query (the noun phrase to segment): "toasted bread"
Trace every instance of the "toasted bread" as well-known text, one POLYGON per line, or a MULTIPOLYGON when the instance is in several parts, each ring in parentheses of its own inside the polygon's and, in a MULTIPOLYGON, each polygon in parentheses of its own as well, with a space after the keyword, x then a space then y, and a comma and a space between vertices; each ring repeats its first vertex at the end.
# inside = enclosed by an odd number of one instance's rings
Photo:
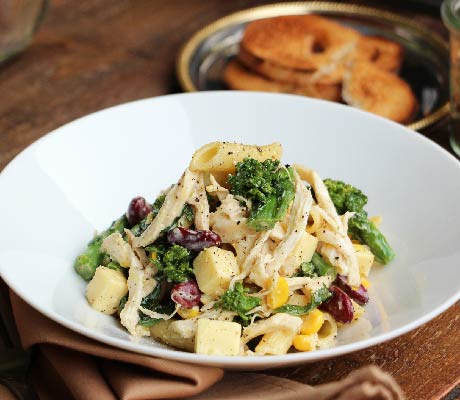
POLYGON ((347 71, 344 76, 342 95, 343 100, 350 105, 382 116, 401 123, 408 122, 414 117, 418 107, 416 98, 409 85, 396 75, 382 69, 369 62, 354 62, 347 71))
POLYGON ((359 40, 357 44, 354 56, 354 60, 358 62, 367 61, 382 69, 396 74, 400 69, 403 59, 403 49, 401 45, 385 38, 373 36, 362 36, 359 40))
POLYGON ((235 90, 262 91, 268 92, 287 93, 295 94, 335 101, 340 101, 341 97, 341 89, 340 85, 309 85, 303 86, 273 81, 260 76, 246 69, 242 64, 235 60, 231 60, 227 65, 223 74, 223 78, 228 87, 235 90))
POLYGON ((259 20, 249 23, 246 28, 241 43, 243 48, 256 57, 265 60, 270 61, 279 66, 296 69, 314 71, 319 70, 342 58, 353 49, 360 36, 357 31, 316 15, 295 15, 293 16, 283 16, 259 20))
POLYGON ((238 57, 241 63, 245 65, 249 69, 267 78, 272 80, 300 85, 307 85, 318 84, 333 85, 340 84, 343 78, 344 67, 344 63, 340 62, 336 64, 325 65, 322 69, 314 71, 289 68, 282 66, 271 61, 262 59, 255 56, 249 52, 241 45, 238 57))

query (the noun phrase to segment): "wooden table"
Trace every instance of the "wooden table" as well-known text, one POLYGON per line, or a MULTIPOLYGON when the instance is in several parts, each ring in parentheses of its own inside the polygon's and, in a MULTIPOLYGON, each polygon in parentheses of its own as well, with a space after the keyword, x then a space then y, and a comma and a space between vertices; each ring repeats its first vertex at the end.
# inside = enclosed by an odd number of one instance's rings
MULTIPOLYGON (((180 91, 175 77, 174 62, 181 44, 197 29, 219 17, 234 11, 265 2, 256 0, 243 1, 181 0, 53 0, 42 27, 30 48, 24 53, 0 67, 0 170, 18 153, 28 145, 51 130, 80 116, 123 102, 180 91)), ((295 368, 279 369, 268 373, 313 384, 331 381, 345 376, 350 370, 372 362, 392 374, 398 380, 410 399, 438 399, 450 392, 460 380, 460 311, 457 304, 429 323, 414 331, 390 342, 355 353, 330 360, 295 368)), ((442 25, 437 17, 437 10, 417 9, 418 19, 428 27, 442 30, 442 25), (419 13, 429 11, 434 18, 419 13)), ((446 126, 439 126, 430 137, 447 148, 446 126)), ((456 388, 448 398, 460 398, 456 388)), ((410 9, 401 11, 413 15, 415 11, 410 9)), ((384 6, 389 7, 392 3, 387 1, 384 6)))

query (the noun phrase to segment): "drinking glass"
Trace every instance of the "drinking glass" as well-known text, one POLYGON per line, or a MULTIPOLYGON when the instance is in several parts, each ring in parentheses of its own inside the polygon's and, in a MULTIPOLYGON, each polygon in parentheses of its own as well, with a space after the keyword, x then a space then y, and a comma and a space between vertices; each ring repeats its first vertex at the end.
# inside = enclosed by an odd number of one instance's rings
POLYGON ((0 62, 4 61, 13 55, 21 51, 28 45, 34 34, 45 12, 47 4, 47 0, 0 0, 0 62))

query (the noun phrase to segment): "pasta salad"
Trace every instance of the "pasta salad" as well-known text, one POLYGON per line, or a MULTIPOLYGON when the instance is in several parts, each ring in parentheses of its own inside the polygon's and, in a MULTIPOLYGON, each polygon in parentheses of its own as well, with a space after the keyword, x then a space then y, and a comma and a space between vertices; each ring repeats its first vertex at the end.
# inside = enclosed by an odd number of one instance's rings
POLYGON ((339 180, 321 179, 317 172, 299 165, 285 165, 281 164, 282 146, 278 143, 256 146, 225 142, 212 142, 198 149, 178 182, 163 191, 151 205, 142 197, 135 197, 129 204, 128 211, 90 241, 84 252, 77 257, 74 267, 77 273, 88 282, 86 296, 91 307, 101 312, 116 315, 131 335, 148 336, 182 350, 210 355, 278 355, 293 351, 313 351, 335 345, 338 326, 351 323, 364 313, 363 305, 369 300, 367 279, 373 263, 388 264, 394 257, 394 252, 379 229, 380 217, 369 218, 364 208, 368 199, 362 191, 339 180))

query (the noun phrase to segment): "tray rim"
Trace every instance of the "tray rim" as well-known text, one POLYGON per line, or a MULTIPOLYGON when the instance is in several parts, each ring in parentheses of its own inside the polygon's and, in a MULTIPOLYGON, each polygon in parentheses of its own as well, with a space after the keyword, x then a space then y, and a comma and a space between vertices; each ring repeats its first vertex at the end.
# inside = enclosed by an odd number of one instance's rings
MULTIPOLYGON (((377 17, 386 21, 403 25, 415 32, 428 42, 449 52, 449 45, 437 32, 427 31, 423 26, 409 18, 392 12, 376 8, 354 4, 345 4, 333 2, 317 1, 276 3, 253 7, 229 14, 206 25, 193 34, 182 46, 176 60, 176 74, 180 85, 185 92, 195 92, 200 90, 195 86, 189 73, 189 69, 192 57, 199 45, 210 35, 222 29, 238 23, 243 23, 258 19, 273 17, 279 15, 298 15, 324 11, 353 14, 359 16, 368 16, 377 17)), ((430 127, 450 114, 450 105, 449 100, 428 115, 404 126, 416 131, 430 127)))

